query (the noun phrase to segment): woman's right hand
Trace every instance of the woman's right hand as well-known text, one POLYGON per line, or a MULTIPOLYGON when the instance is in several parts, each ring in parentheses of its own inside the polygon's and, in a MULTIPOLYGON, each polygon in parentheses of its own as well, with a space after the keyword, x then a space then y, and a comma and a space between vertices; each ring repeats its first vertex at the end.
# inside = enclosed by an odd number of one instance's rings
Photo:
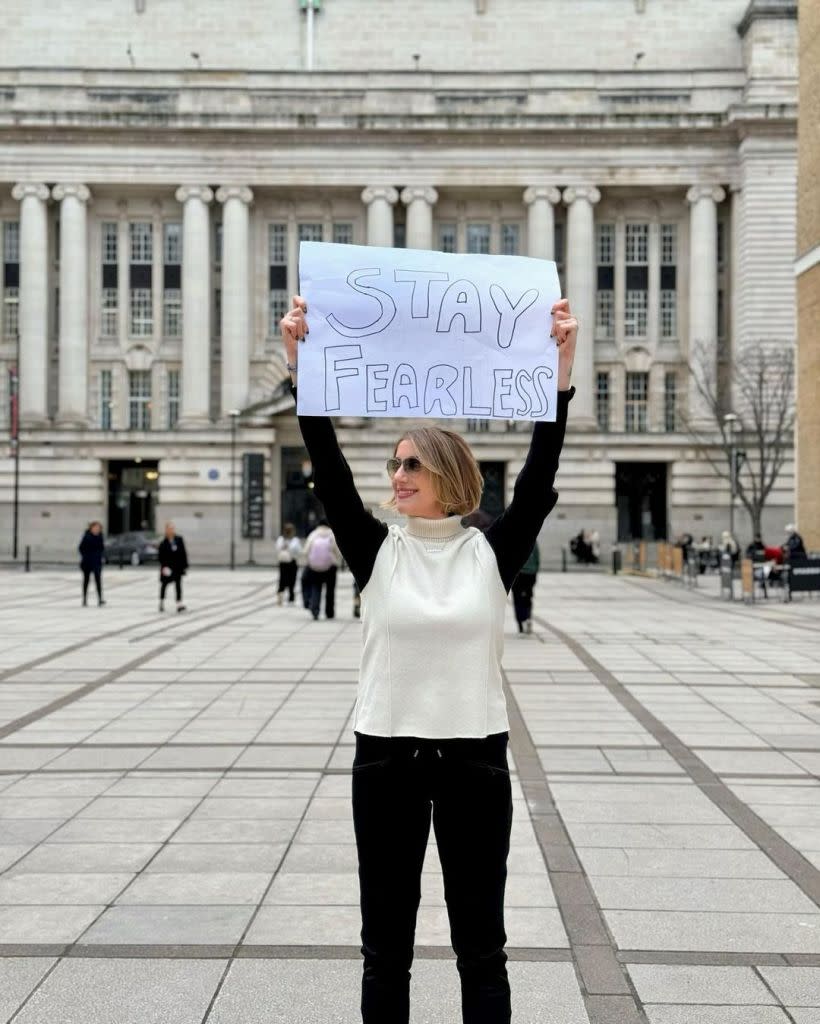
MULTIPOLYGON (((301 296, 295 295, 292 300, 292 307, 285 315, 280 322, 280 328, 285 348, 287 364, 291 367, 296 367, 298 362, 298 343, 303 340, 309 331, 306 320, 307 304, 301 296)), ((295 381, 296 373, 291 370, 291 376, 295 381)))

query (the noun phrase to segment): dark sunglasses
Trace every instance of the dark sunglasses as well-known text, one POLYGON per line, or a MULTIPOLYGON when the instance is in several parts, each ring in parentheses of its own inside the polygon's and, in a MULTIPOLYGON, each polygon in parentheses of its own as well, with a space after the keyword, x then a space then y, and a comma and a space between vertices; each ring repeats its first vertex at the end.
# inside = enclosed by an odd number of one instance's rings
POLYGON ((397 473, 400 467, 403 467, 404 471, 409 474, 414 474, 419 472, 423 467, 421 462, 416 456, 413 456, 402 459, 394 457, 386 460, 386 466, 388 474, 391 477, 397 473))

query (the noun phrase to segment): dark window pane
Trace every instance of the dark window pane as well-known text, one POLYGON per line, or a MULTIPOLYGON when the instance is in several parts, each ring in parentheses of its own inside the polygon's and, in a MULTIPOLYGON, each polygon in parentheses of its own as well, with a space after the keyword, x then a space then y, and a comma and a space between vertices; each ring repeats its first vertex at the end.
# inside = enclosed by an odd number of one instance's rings
POLYGON ((598 290, 614 290, 614 267, 610 265, 599 265, 597 269, 597 286, 598 290))
POLYGON ((284 265, 274 265, 269 267, 269 288, 272 290, 278 290, 287 289, 287 267, 284 265))
POLYGON ((19 287, 19 263, 6 263, 4 269, 4 287, 19 287))
POLYGON ((102 269, 102 288, 116 288, 118 285, 118 268, 116 264, 103 264, 102 269))
POLYGON ((166 264, 164 267, 164 289, 179 289, 181 286, 181 266, 178 264, 166 264))
POLYGON ((152 288, 152 266, 149 264, 131 264, 129 278, 130 284, 130 288, 152 288))
POLYGON ((676 290, 676 266, 661 266, 661 281, 660 286, 662 290, 676 290))
POLYGON ((648 266, 632 266, 626 266, 626 289, 632 291, 644 291, 648 289, 648 266))

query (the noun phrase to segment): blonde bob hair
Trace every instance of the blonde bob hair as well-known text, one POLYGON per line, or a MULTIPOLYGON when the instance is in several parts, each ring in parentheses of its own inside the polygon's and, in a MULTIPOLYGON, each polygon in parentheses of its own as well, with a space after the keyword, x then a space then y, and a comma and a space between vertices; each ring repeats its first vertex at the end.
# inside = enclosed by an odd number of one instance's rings
MULTIPOLYGON (((430 474, 434 493, 445 515, 467 516, 478 508, 483 488, 483 479, 472 451, 462 437, 452 431, 433 426, 412 427, 400 437, 394 447, 394 457, 401 441, 408 441, 412 443, 422 465, 430 474)), ((391 498, 380 507, 396 511, 395 493, 391 498)))

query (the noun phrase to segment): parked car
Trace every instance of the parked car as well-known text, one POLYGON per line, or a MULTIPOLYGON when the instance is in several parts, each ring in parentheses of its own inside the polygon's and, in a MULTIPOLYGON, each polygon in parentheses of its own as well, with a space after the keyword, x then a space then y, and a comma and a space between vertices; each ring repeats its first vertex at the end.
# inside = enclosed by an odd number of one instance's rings
POLYGON ((155 562, 158 558, 158 540, 153 536, 145 532, 140 531, 121 534, 109 537, 105 545, 105 559, 107 563, 112 564, 123 562, 136 566, 148 562, 155 562))

